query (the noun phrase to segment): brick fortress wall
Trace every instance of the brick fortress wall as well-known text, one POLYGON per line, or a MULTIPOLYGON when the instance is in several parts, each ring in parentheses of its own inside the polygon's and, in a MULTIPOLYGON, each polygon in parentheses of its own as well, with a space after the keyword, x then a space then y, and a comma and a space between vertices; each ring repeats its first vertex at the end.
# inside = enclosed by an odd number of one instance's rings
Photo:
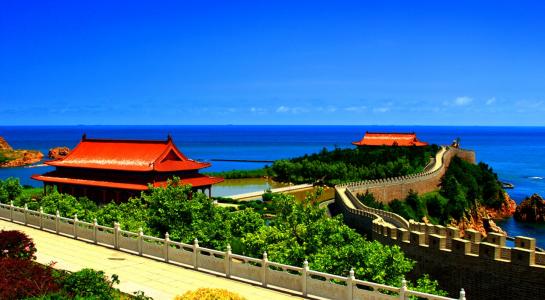
POLYGON ((360 182, 336 186, 336 202, 348 225, 387 245, 398 245, 408 257, 417 261, 411 276, 415 278, 427 273, 439 281, 442 288, 448 291, 451 296, 456 296, 460 288, 466 289, 468 299, 509 299, 516 295, 518 299, 543 299, 545 288, 543 281, 545 277, 545 253, 536 251, 534 238, 516 237, 515 247, 507 247, 505 236, 492 233, 484 240, 478 231, 468 230, 465 238, 460 237, 458 229, 409 221, 396 214, 367 207, 356 198, 357 193, 371 192, 379 201, 388 202, 395 198, 403 199, 411 189, 420 193, 435 191, 452 158, 456 155, 467 161, 475 162, 475 152, 451 148, 442 155, 442 165, 435 171, 391 179, 360 182))

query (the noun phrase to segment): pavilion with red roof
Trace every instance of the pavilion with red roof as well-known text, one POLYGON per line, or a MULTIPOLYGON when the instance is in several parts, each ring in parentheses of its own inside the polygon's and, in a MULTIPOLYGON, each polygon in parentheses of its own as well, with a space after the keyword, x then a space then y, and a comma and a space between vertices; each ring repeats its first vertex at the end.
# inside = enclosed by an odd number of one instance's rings
POLYGON ((417 146, 425 146, 429 144, 418 140, 415 133, 378 133, 366 132, 362 140, 351 143, 359 147, 372 146, 400 146, 404 147, 417 146))
POLYGON ((126 200, 132 196, 139 195, 140 192, 148 189, 148 184, 154 187, 165 187, 168 179, 177 176, 183 184, 190 184, 194 190, 208 191, 208 195, 211 196, 211 185, 224 181, 222 178, 207 176, 199 173, 200 169, 209 167, 210 163, 200 162, 187 158, 174 144, 171 137, 163 141, 135 140, 89 139, 84 134, 80 143, 64 158, 45 162, 48 165, 56 167, 56 170, 40 175, 34 175, 30 178, 44 182, 44 187, 46 191, 48 186, 56 186, 59 192, 67 193, 77 196, 85 196, 96 201, 106 202, 112 200, 117 202, 126 200))

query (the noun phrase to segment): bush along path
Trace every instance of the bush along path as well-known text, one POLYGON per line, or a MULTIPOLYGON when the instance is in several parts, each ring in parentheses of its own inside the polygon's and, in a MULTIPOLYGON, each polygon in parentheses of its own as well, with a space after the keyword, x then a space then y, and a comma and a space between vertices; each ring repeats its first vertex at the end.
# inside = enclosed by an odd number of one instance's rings
POLYGON ((25 299, 92 299, 101 300, 124 299, 134 299, 147 300, 152 299, 141 292, 137 292, 132 296, 123 295, 114 285, 119 283, 118 276, 112 275, 110 279, 101 271, 86 268, 72 273, 54 268, 54 261, 45 266, 35 261, 37 248, 32 239, 22 232, 14 230, 0 230, 0 237, 0 291, 0 299, 6 300, 25 299))

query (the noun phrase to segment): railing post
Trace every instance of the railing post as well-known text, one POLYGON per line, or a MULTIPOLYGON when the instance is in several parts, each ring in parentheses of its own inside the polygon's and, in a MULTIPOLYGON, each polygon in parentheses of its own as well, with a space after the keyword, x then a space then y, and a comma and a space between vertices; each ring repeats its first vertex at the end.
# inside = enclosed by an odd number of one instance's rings
POLYGON ((261 275, 262 282, 262 286, 266 287, 267 285, 267 277, 268 259, 268 255, 266 251, 263 253, 262 266, 262 277, 261 275))
POLYGON ((303 297, 307 297, 307 278, 309 269, 308 265, 308 261, 305 259, 303 266, 302 275, 301 280, 302 280, 301 284, 302 288, 302 293, 303 297))
POLYGON ((10 201, 10 221, 13 222, 13 214, 14 208, 13 201, 10 201))
POLYGON ((98 242, 97 234, 98 228, 97 229, 98 223, 96 218, 94 218, 93 223, 93 240, 94 244, 97 244, 98 242))
POLYGON ((73 231, 73 235, 76 240, 77 238, 77 223, 78 221, 77 214, 74 215, 73 231))
POLYGON ((354 274, 354 270, 355 269, 351 268, 347 280, 347 292, 346 299, 348 300, 352 300, 353 298, 353 289, 355 277, 354 274))
POLYGON ((459 300, 466 300, 465 294, 465 290, 462 288, 460 292, 460 295, 459 300))
POLYGON ((115 249, 119 249, 119 234, 120 224, 118 222, 114 222, 114 247, 115 249))
POLYGON ((169 254, 170 242, 169 233, 167 232, 165 233, 164 244, 164 261, 168 263, 169 261, 169 254))
POLYGON ((400 298, 400 299, 404 300, 406 299, 407 283, 407 282, 404 278, 402 281, 402 286, 401 286, 399 294, 400 298))
POLYGON ((59 230, 60 224, 60 213, 58 209, 56 212, 55 226, 55 230, 56 234, 59 234, 60 228, 59 230))
POLYGON ((24 225, 27 225, 27 219, 28 207, 26 203, 25 202, 24 209, 24 225))
POLYGON ((139 228, 138 239, 138 252, 141 257, 143 254, 143 231, 142 227, 139 228))
POLYGON ((39 222, 40 228, 42 231, 43 227, 43 209, 40 205, 39 212, 39 222))
POLYGON ((225 266, 225 273, 227 278, 230 278, 230 273, 231 260, 232 250, 230 244, 227 245, 227 250, 224 258, 225 266))
POLYGON ((198 270, 198 264, 199 248, 198 239, 196 238, 194 239, 193 252, 193 265, 194 269, 198 270))

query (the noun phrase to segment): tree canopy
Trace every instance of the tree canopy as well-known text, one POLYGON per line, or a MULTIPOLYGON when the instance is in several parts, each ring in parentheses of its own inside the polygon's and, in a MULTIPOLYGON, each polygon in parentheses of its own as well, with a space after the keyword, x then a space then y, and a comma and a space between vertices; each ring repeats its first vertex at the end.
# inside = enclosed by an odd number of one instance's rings
POLYGON ((296 183, 313 182, 319 180, 331 185, 348 182, 371 179, 394 177, 421 172, 438 150, 438 145, 421 147, 366 147, 354 149, 343 149, 337 148, 330 151, 324 148, 321 152, 291 159, 275 161, 272 166, 272 170, 277 180, 296 183))

